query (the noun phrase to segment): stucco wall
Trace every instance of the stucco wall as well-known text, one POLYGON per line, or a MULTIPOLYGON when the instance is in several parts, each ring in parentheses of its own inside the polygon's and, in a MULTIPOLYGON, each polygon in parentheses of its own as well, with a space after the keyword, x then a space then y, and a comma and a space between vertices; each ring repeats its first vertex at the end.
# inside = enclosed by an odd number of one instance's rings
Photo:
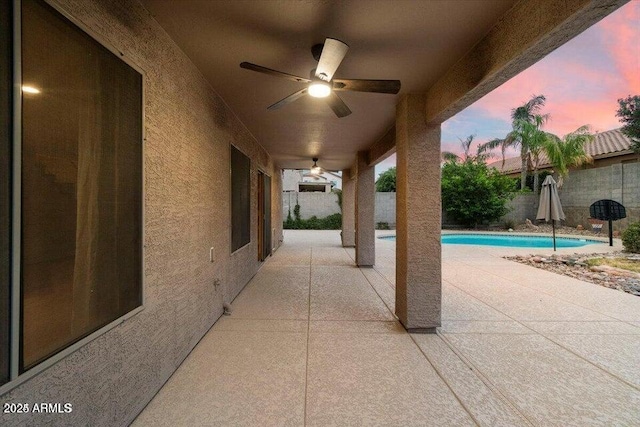
POLYGON ((302 171, 298 170, 286 169, 283 172, 283 191, 297 191, 298 187, 298 182, 302 181, 302 171))
POLYGON ((266 153, 189 60, 141 5, 132 0, 111 1, 95 0, 54 0, 60 7, 144 70, 145 122, 145 231, 144 310, 0 398, 0 402, 70 402, 74 411, 68 414, 46 414, 0 415, 0 425, 66 425, 121 426, 130 423, 159 389, 221 314, 223 300, 231 301, 260 267, 257 257, 256 215, 257 167, 272 175, 272 220, 275 244, 282 240, 281 176, 266 153), (252 159, 252 218, 251 243, 230 255, 229 144, 235 145, 252 159), (209 247, 214 247, 214 263, 209 261, 209 247), (213 285, 217 278, 223 285, 217 289, 213 285))

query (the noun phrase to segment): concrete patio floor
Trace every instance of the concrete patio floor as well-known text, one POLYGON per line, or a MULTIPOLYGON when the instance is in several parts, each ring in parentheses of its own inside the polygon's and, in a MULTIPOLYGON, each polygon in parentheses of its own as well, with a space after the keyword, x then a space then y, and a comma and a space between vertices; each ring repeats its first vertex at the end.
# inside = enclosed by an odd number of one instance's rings
MULTIPOLYGON (((377 240, 376 268, 359 269, 354 266, 354 250, 340 248, 339 231, 287 231, 284 244, 262 268, 233 303, 233 315, 221 317, 137 419, 134 426, 189 426, 204 425, 291 426, 370 425, 393 426, 528 426, 537 425, 574 426, 640 426, 640 298, 500 258, 502 254, 532 253, 531 249, 494 248, 450 245, 443 247, 443 324, 437 335, 408 335, 394 317, 395 242, 377 240)), ((603 244, 588 251, 608 250, 603 244)))

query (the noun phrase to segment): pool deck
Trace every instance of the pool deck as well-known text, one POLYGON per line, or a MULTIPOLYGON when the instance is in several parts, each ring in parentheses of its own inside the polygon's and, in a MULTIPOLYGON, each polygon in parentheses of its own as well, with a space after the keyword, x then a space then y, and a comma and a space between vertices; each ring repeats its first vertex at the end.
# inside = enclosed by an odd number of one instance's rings
MULTIPOLYGON (((478 246, 443 245, 443 322, 436 335, 409 335, 394 318, 395 242, 377 239, 375 268, 358 268, 353 264, 354 250, 341 248, 338 231, 286 231, 285 244, 275 253, 234 301, 232 315, 220 318, 135 422, 134 426, 258 425, 263 426, 401 425, 406 426, 625 426, 640 425, 640 371, 637 367, 640 353, 640 298, 501 258, 505 254, 551 254, 551 250, 478 246)), ((561 249, 557 253, 606 252, 612 250, 606 245, 561 249)))

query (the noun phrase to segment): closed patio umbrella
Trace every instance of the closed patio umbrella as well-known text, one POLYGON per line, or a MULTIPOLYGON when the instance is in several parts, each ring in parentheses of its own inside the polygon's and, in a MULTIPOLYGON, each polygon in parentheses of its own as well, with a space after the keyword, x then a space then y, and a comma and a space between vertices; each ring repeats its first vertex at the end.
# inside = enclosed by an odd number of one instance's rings
POLYGON ((565 220, 565 215, 563 211, 557 189, 556 181, 551 176, 547 176, 544 182, 543 181, 540 197, 539 208, 537 214, 536 219, 543 219, 547 222, 552 220, 553 242, 554 251, 556 250, 555 231, 555 221, 565 220))

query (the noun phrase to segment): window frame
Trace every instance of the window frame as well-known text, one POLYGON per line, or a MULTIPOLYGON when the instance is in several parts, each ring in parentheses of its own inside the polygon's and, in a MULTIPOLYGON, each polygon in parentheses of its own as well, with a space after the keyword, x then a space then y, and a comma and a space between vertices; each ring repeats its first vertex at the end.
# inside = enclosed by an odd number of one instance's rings
POLYGON ((253 211, 252 207, 253 181, 253 175, 255 175, 253 168, 253 162, 250 156, 237 146, 231 143, 229 145, 229 213, 230 217, 229 232, 230 232, 229 236, 230 254, 233 255, 247 247, 252 243, 251 232, 252 231, 251 220, 253 211), (247 158, 249 162, 248 173, 249 194, 248 199, 248 215, 249 213, 248 227, 249 237, 247 242, 240 246, 234 249, 233 236, 233 230, 234 226, 233 221, 234 216, 233 207, 233 173, 232 153, 234 149, 247 158))
POLYGON ((4 111, 0 114, 2 122, 1 126, 6 127, 0 140, 2 155, 1 174, 3 180, 1 194, 2 211, 0 227, 7 227, 6 232, 2 239, 0 251, 6 254, 7 258, 2 260, 0 277, 4 279, 0 284, 4 289, 0 290, 0 308, 3 312, 0 318, 0 329, 4 336, 0 338, 0 347, 2 362, 0 366, 0 385, 10 380, 10 357, 11 321, 10 311, 11 299, 11 239, 12 234, 11 223, 12 213, 11 208, 12 192, 12 150, 13 138, 12 134, 13 126, 13 118, 11 109, 13 104, 13 71, 12 67, 13 49, 13 0, 0 0, 3 7, 7 7, 8 13, 1 18, 2 37, 7 37, 2 42, 7 51, 3 52, 2 63, 7 66, 0 77, 2 87, 0 91, 2 98, 0 102, 4 111))
POLYGON ((122 51, 116 48, 107 40, 93 31, 58 5, 47 0, 41 0, 68 21, 141 75, 141 130, 140 141, 141 155, 140 212, 141 218, 140 243, 141 247, 140 274, 141 297, 139 306, 58 352, 20 374, 21 344, 20 346, 21 324, 21 220, 22 124, 22 0, 12 0, 13 12, 13 107, 12 140, 11 203, 11 220, 10 271, 11 277, 9 285, 10 295, 10 328, 9 381, 0 386, 0 395, 4 394, 46 370, 91 342, 144 310, 146 304, 145 255, 145 150, 146 139, 145 118, 145 90, 146 72, 122 51))

